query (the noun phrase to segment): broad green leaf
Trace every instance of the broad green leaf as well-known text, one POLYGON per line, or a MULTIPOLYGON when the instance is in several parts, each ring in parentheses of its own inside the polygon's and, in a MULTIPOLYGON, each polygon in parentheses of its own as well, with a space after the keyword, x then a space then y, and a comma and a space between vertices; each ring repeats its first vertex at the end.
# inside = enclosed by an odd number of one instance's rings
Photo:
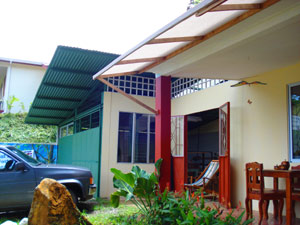
POLYGON ((129 201, 130 200, 134 197, 133 192, 128 192, 130 193, 127 193, 125 201, 129 201))
POLYGON ((129 186, 134 187, 135 183, 134 175, 131 173, 124 174, 123 172, 117 169, 113 168, 111 168, 111 172, 114 173, 116 179, 122 180, 123 181, 129 185, 129 186))
POLYGON ((117 208, 119 205, 120 196, 118 191, 113 193, 112 192, 110 199, 111 205, 115 208, 117 208))
POLYGON ((160 172, 161 166, 163 159, 161 158, 157 160, 155 164, 156 172, 157 177, 159 178, 160 176, 160 172))
POLYGON ((132 187, 122 180, 118 179, 117 180, 114 176, 113 181, 114 187, 127 193, 123 196, 125 196, 129 193, 131 193, 132 195, 133 191, 133 187, 132 187))
POLYGON ((149 196, 155 193, 155 183, 151 180, 144 178, 143 179, 142 177, 137 179, 137 184, 134 190, 134 194, 135 194, 139 197, 144 197, 149 196))
POLYGON ((150 176, 146 171, 142 169, 138 166, 134 165, 136 166, 133 166, 131 172, 135 175, 135 179, 142 177, 145 178, 149 178, 150 176))
POLYGON ((154 173, 152 173, 149 178, 149 180, 152 180, 150 181, 156 184, 158 184, 158 180, 154 173))

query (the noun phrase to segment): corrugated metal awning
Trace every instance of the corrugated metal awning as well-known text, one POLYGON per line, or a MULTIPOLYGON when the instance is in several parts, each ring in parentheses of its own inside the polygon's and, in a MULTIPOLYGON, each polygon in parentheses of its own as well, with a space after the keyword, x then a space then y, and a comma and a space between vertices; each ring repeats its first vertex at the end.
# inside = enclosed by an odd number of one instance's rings
POLYGON ((86 50, 62 46, 59 45, 45 74, 25 121, 27 123, 44 124, 57 125, 66 119, 72 116, 74 109, 78 107, 89 95, 94 88, 103 84, 92 80, 92 75, 103 68, 117 57, 119 56, 115 54, 86 50))

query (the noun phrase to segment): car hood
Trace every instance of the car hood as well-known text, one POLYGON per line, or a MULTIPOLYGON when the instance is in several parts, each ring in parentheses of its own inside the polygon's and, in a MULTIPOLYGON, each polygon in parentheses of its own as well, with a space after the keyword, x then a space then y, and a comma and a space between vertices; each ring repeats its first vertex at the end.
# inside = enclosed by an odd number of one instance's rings
POLYGON ((34 170, 35 170, 36 176, 38 183, 43 179, 46 178, 50 178, 54 179, 58 181, 69 179, 74 179, 79 180, 84 179, 88 179, 93 176, 92 175, 91 171, 89 169, 81 167, 69 165, 65 165, 57 164, 58 165, 52 164, 41 164, 37 166, 36 166, 34 170))
POLYGON ((35 166, 41 169, 43 168, 44 169, 56 169, 61 170, 59 169, 66 170, 72 170, 85 171, 89 172, 90 170, 88 168, 77 166, 61 164, 41 164, 37 166, 35 166))

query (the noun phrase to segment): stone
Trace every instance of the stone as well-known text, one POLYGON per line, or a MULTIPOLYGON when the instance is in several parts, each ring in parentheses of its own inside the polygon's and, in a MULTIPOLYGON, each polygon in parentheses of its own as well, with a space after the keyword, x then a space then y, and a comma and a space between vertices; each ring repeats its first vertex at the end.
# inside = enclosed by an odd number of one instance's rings
POLYGON ((5 222, 0 225, 16 225, 18 224, 12 221, 9 221, 9 220, 5 222))
POLYGON ((65 186, 52 179, 44 178, 35 190, 33 200, 30 211, 28 219, 28 224, 31 225, 69 225, 79 225, 81 224, 92 225, 80 212, 77 208, 72 199, 71 195, 65 186))

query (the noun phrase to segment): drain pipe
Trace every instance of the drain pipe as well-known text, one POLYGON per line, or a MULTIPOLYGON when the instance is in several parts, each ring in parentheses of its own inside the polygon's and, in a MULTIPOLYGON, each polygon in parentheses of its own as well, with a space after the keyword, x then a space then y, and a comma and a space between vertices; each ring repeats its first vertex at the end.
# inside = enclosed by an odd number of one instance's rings
POLYGON ((6 72, 6 81, 5 85, 4 89, 5 87, 5 92, 3 98, 3 108, 5 114, 7 111, 7 103, 6 103, 10 94, 10 88, 12 72, 12 64, 13 62, 10 58, 9 63, 9 65, 6 72))

